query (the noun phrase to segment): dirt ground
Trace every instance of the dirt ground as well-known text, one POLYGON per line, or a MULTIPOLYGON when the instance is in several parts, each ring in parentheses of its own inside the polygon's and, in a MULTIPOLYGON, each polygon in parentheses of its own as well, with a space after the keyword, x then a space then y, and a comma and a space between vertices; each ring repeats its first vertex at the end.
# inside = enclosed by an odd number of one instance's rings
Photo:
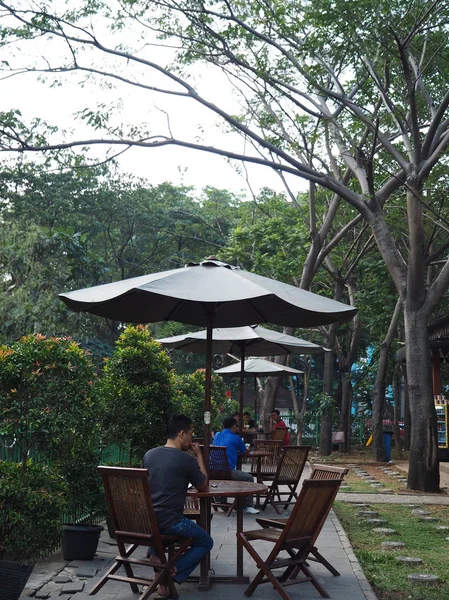
MULTIPOLYGON (((440 488, 446 490, 444 491, 449 492, 449 463, 445 462, 440 464, 440 488)), ((404 461, 393 461, 393 463, 398 469, 403 470, 406 474, 408 471, 408 462, 404 461)))

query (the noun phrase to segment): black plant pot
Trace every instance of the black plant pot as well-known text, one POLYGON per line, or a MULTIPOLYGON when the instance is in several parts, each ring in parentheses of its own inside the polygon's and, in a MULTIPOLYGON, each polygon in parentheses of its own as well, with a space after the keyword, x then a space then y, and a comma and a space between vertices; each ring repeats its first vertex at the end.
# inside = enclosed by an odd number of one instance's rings
POLYGON ((95 525, 90 526, 86 525, 66 524, 63 527, 62 550, 64 560, 72 561, 73 560, 92 560, 97 550, 100 534, 104 527, 95 525))
POLYGON ((33 569, 34 565, 23 565, 16 562, 4 560, 0 560, 0 596, 1 600, 18 600, 23 590, 33 569))

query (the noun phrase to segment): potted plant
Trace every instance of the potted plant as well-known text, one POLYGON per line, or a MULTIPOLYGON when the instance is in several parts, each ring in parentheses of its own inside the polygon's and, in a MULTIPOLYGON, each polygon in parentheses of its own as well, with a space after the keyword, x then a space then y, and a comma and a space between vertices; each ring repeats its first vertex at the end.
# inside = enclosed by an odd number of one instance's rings
POLYGON ((67 561, 78 560, 92 560, 96 553, 100 535, 103 527, 97 523, 105 518, 107 511, 105 496, 100 477, 97 472, 97 467, 99 463, 99 453, 89 446, 75 448, 71 457, 64 457, 63 461, 58 462, 58 466, 68 486, 67 501, 67 515, 69 519, 63 523, 62 547, 63 557, 67 561))
POLYGON ((21 464, 0 460, 0 596, 2 600, 17 600, 23 589, 37 559, 47 556, 59 547, 61 538, 61 516, 65 507, 66 485, 61 476, 51 468, 27 462, 25 470, 21 464))

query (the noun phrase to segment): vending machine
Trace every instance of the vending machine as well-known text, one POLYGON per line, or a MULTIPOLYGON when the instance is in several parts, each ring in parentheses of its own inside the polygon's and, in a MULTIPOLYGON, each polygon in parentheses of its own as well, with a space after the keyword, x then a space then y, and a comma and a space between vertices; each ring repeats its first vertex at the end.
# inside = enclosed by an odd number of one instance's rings
POLYGON ((438 448, 439 460, 442 461, 449 461, 448 425, 448 401, 445 395, 436 395, 434 399, 437 421, 438 448))

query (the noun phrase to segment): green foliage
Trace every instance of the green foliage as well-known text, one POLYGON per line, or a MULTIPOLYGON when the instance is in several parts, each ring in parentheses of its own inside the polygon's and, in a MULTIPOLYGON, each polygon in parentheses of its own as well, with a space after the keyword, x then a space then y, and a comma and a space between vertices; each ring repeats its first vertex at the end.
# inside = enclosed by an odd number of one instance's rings
POLYGON ((63 478, 53 470, 29 462, 24 473, 21 465, 0 460, 0 558, 5 557, 23 562, 33 562, 39 558, 49 554, 59 546, 61 534, 60 517, 66 505, 65 501, 67 488, 63 478))
POLYGON ((70 338, 48 338, 40 334, 26 336, 9 346, 0 346, 0 391, 2 399, 3 416, 0 425, 0 432, 8 439, 15 442, 20 449, 22 465, 25 469, 29 450, 38 451, 51 458, 60 458, 72 448, 82 444, 95 430, 97 408, 91 397, 91 388, 96 376, 89 354, 70 338))
POLYGON ((59 470, 67 484, 66 507, 65 512, 69 521, 86 524, 93 524, 96 518, 105 516, 107 509, 105 495, 100 476, 97 471, 97 467, 100 463, 100 454, 96 447, 96 440, 92 440, 90 444, 75 448, 61 460, 56 460, 54 464, 59 470))
POLYGON ((313 412, 316 416, 320 417, 326 414, 330 413, 332 420, 333 424, 336 425, 338 424, 339 414, 335 399, 331 396, 325 392, 321 392, 315 395, 314 400, 313 412))
POLYGON ((166 351, 151 337, 147 327, 139 326, 128 326, 118 339, 114 353, 106 362, 103 376, 96 390, 97 395, 101 400, 104 412, 102 428, 104 439, 108 442, 122 446, 129 451, 131 462, 135 456, 142 457, 148 449, 162 444, 166 441, 166 423, 172 411, 172 379, 170 359, 166 351))
MULTIPOLYGON (((192 421, 195 435, 203 438, 204 416, 205 378, 205 369, 199 369, 192 374, 174 375, 174 411, 188 416, 192 421)), ((223 406, 227 400, 224 383, 220 376, 212 374, 211 407, 211 428, 214 429, 221 427, 222 418, 220 415, 219 407, 223 406)))

